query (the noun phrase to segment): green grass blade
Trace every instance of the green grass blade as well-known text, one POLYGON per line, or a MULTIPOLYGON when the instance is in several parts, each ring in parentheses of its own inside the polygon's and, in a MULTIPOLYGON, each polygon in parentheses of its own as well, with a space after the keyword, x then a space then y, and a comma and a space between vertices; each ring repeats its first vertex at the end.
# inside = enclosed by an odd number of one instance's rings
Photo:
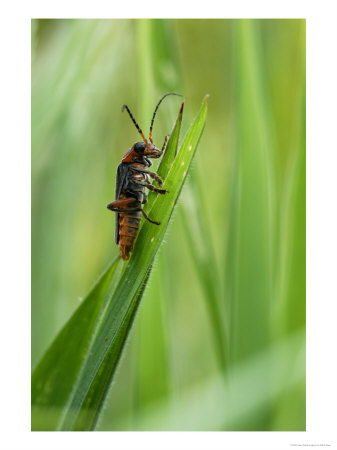
POLYGON ((219 365, 225 375, 228 369, 228 361, 227 322, 228 318, 225 311, 221 289, 220 275, 215 264, 216 259, 212 240, 209 231, 207 220, 201 200, 201 194, 197 176, 196 178, 193 172, 190 181, 190 188, 185 196, 184 208, 182 214, 185 236, 190 249, 190 253, 196 269, 199 283, 203 293, 210 320, 215 342, 215 349, 217 356, 219 365))
POLYGON ((233 363, 268 344, 270 331, 269 326, 273 272, 271 245, 273 238, 273 204, 271 200, 273 193, 274 172, 271 158, 274 150, 271 144, 267 109, 263 94, 263 78, 257 58, 261 54, 259 29, 258 24, 243 20, 238 22, 233 30, 238 54, 237 63, 235 67, 236 90, 235 105, 237 117, 235 175, 233 179, 232 208, 230 212, 230 228, 225 280, 226 297, 231 299, 231 356, 233 363))
POLYGON ((135 300, 134 307, 129 309, 106 356, 106 360, 104 364, 102 364, 100 370, 94 380, 84 400, 74 427, 74 430, 94 429, 103 403, 108 391, 113 373, 118 363, 126 339, 134 318, 138 305, 143 293, 151 271, 151 265, 144 280, 135 296, 135 300))
POLYGON ((106 296, 121 258, 116 258, 96 283, 90 292, 59 334, 33 372, 31 393, 32 403, 32 430, 47 430, 54 429, 61 416, 64 404, 71 393, 79 371, 88 350, 97 319, 106 299, 106 296))
POLYGON ((170 218, 177 201, 205 124, 207 112, 207 97, 205 97, 201 108, 194 122, 188 131, 164 183, 164 187, 169 192, 164 196, 155 196, 151 210, 151 216, 160 218, 162 225, 157 227, 148 222, 144 223, 139 233, 132 256, 125 265, 117 283, 111 278, 117 267, 117 259, 92 292, 90 303, 87 299, 59 335, 49 349, 34 373, 32 385, 33 430, 88 430, 94 427, 116 368, 135 314, 149 275, 154 258, 163 238, 170 218), (49 410, 48 420, 44 420, 47 406, 49 410), (84 342, 80 341, 84 332, 84 342), (95 298, 96 289, 99 295, 95 298))
POLYGON ((165 160, 164 157, 158 169, 158 175, 164 179, 171 168, 176 155, 177 156, 179 139, 181 127, 183 110, 184 106, 184 102, 182 102, 180 109, 179 114, 169 139, 165 153, 165 160))
MULTIPOLYGON (((229 337, 230 343, 230 365, 234 366, 250 355, 261 350, 270 344, 271 332, 270 320, 272 311, 274 270, 273 255, 274 249, 271 243, 275 241, 274 218, 275 201, 274 203, 275 182, 273 156, 275 151, 269 118, 268 103, 264 93, 264 76, 259 61, 262 53, 259 23, 242 20, 235 24, 234 31, 236 49, 238 56, 235 66, 235 109, 237 114, 235 167, 232 188, 232 202, 229 219, 230 223, 228 248, 225 277, 225 288, 231 316, 229 337)), ((252 419, 254 429, 269 429, 272 405, 268 405, 262 415, 252 419)), ((266 367, 264 377, 264 389, 268 391, 273 374, 270 367, 266 367)))

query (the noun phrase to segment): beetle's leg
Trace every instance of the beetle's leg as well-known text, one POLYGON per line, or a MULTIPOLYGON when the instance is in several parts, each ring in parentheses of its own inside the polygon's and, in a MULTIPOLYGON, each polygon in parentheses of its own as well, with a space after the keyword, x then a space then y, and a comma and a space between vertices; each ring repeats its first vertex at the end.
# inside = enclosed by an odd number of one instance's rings
POLYGON ((126 209, 125 207, 129 204, 133 202, 137 202, 138 203, 136 199, 132 198, 126 198, 128 199, 117 200, 108 204, 107 208, 115 212, 120 213, 125 213, 139 211, 141 212, 145 219, 154 224, 159 225, 160 225, 160 222, 155 221, 149 218, 142 208, 137 207, 133 208, 130 208, 126 209))
POLYGON ((163 182, 161 178, 159 177, 157 173, 149 171, 145 169, 138 168, 132 167, 131 170, 134 171, 146 174, 150 176, 150 177, 156 181, 159 186, 162 186, 163 182))
POLYGON ((159 189, 154 186, 151 184, 145 184, 145 187, 149 189, 150 191, 161 194, 166 194, 167 192, 167 190, 163 189, 159 189))
MULTIPOLYGON (((124 212, 125 211, 117 211, 124 208, 126 213, 128 211, 130 211, 133 209, 129 208, 131 209, 126 209, 126 207, 132 203, 137 203, 137 201, 135 198, 131 197, 128 198, 119 200, 116 200, 108 204, 107 207, 109 209, 116 212, 124 212)), ((136 204, 135 207, 137 206, 136 204)))
POLYGON ((160 222, 155 221, 149 218, 145 212, 142 210, 144 209, 140 209, 140 210, 142 213, 145 219, 154 224, 159 225, 160 225, 160 222))
MULTIPOLYGON (((154 224, 159 225, 160 225, 160 222, 155 221, 149 218, 142 208, 136 208, 124 209, 116 206, 110 207, 111 203, 107 206, 110 210, 111 210, 118 213, 126 213, 140 211, 144 217, 145 219, 154 224)), ((113 201, 112 203, 114 203, 113 201)))
POLYGON ((168 141, 170 135, 166 135, 164 139, 164 141, 163 146, 161 152, 162 150, 162 154, 166 149, 168 141))
POLYGON ((119 213, 126 213, 139 211, 141 209, 137 208, 124 209, 118 208, 107 208, 114 212, 119 213))
POLYGON ((161 189, 156 188, 156 187, 151 184, 144 182, 136 180, 132 180, 132 184, 136 186, 140 186, 148 188, 149 190, 157 193, 164 194, 168 191, 167 190, 161 189))
POLYGON ((161 178, 154 172, 148 172, 148 175, 155 180, 160 187, 162 186, 163 182, 161 178))
POLYGON ((137 182, 137 184, 139 184, 149 189, 150 191, 161 194, 166 194, 167 190, 157 188, 151 184, 142 182, 137 182))

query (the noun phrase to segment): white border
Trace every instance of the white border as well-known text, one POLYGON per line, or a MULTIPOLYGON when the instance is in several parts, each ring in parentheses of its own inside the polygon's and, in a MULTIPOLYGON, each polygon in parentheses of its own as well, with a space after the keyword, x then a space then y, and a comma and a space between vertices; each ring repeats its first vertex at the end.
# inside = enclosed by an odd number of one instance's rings
POLYGON ((6 10, 1 6, 1 84, 2 92, 1 107, 2 139, 1 210, 2 214, 1 247, 7 273, 3 283, 5 290, 1 302, 1 341, 2 345, 1 392, 1 448, 8 449, 56 450, 63 449, 128 449, 135 448, 158 449, 187 448, 206 449, 287 449, 291 444, 308 445, 329 444, 336 449, 336 382, 337 378, 336 361, 336 249, 337 216, 336 211, 336 153, 337 96, 336 89, 337 72, 336 65, 337 44, 336 2, 325 0, 319 2, 301 1, 236 1, 222 4, 219 0, 202 3, 193 2, 193 8, 175 0, 166 3, 97 1, 93 2, 74 2, 61 0, 57 2, 36 1, 7 3, 6 10), (138 17, 241 18, 307 18, 307 431, 302 433, 277 432, 215 433, 155 433, 34 433, 30 432, 30 350, 29 346, 30 290, 30 152, 27 144, 30 140, 30 19, 35 17, 122 18, 138 17))

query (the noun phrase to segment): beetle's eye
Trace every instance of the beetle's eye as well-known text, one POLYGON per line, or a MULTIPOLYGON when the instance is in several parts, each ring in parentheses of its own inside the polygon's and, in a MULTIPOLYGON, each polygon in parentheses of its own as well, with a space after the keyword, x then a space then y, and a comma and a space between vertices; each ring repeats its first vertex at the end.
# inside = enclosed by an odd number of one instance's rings
POLYGON ((139 154, 143 155, 144 153, 145 147, 145 143, 143 142, 139 142, 134 145, 134 150, 139 154))

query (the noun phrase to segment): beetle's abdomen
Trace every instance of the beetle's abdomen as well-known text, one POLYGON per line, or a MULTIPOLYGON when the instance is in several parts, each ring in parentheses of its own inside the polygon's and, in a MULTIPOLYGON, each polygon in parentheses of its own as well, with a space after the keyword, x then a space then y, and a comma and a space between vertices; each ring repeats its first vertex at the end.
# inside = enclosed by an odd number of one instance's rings
MULTIPOLYGON (((125 212, 119 214, 119 249, 123 260, 128 260, 130 256, 130 252, 132 252, 135 239, 137 235, 140 224, 141 216, 141 211, 129 211, 131 212, 123 213, 125 212)), ((135 208, 134 203, 132 208, 135 208)), ((139 203, 139 209, 141 206, 139 203)))

